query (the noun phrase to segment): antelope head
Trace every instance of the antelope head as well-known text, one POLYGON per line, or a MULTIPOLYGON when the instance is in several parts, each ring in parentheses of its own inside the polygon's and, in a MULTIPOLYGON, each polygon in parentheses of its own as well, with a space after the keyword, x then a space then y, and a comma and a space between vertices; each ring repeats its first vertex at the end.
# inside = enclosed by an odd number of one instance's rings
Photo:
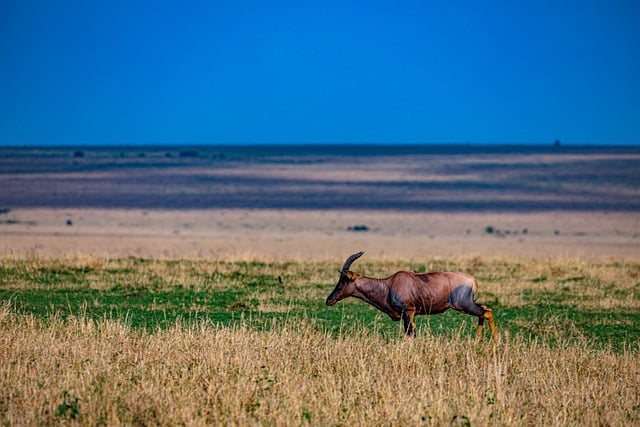
POLYGON ((332 292, 328 297, 326 301, 327 306, 331 306, 335 304, 339 301, 353 294, 355 287, 354 283, 357 277, 360 277, 355 273, 348 270, 354 261, 362 256, 365 252, 359 252, 348 257, 340 271, 340 277, 336 286, 332 292))

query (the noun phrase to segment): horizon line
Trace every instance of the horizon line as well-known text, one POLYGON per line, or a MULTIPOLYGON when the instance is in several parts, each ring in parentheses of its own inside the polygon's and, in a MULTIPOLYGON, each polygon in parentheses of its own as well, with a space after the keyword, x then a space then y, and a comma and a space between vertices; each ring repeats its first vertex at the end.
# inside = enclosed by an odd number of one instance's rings
POLYGON ((382 146, 386 147, 417 146, 517 146, 558 147, 567 146, 578 147, 582 146, 589 147, 625 147, 640 146, 640 141, 634 142, 564 142, 560 140, 548 142, 471 142, 467 141, 453 142, 387 142, 365 141, 335 142, 330 141, 324 142, 144 142, 128 143, 124 142, 114 143, 0 143, 0 148, 63 148, 86 147, 120 148, 131 147, 223 147, 282 146, 336 146, 340 145, 357 146, 382 146))

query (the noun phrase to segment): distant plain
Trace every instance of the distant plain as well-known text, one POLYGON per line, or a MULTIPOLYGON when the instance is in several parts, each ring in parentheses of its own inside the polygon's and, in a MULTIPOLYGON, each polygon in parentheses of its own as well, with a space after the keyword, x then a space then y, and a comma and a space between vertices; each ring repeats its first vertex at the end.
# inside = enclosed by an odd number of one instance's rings
POLYGON ((453 255, 598 257, 634 258, 640 251, 640 147, 434 146, 359 146, 186 147, 0 148, 0 206, 6 213, 0 215, 0 254, 24 255, 28 251, 46 254, 83 253, 118 256, 256 256, 271 258, 341 258, 347 251, 365 249, 378 256, 415 258, 453 255))

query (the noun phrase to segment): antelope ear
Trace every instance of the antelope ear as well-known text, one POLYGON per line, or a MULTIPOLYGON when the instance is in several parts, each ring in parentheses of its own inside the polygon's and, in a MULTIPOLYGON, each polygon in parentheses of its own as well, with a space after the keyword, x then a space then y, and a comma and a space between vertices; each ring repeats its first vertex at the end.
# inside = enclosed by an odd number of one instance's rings
POLYGON ((350 281, 355 281, 359 276, 358 274, 351 271, 348 271, 346 274, 350 281))

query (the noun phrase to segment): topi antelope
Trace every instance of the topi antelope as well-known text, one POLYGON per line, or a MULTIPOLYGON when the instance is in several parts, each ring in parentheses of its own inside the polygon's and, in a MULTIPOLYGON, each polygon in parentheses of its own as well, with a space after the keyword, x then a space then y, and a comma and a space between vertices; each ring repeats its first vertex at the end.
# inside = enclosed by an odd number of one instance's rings
POLYGON ((340 278, 335 288, 326 301, 328 307, 347 297, 352 296, 367 302, 388 315, 395 321, 403 320, 405 333, 410 336, 415 334, 414 315, 439 314, 451 308, 478 317, 477 335, 481 337, 485 318, 489 322, 492 336, 495 341, 497 336, 492 310, 483 305, 477 304, 474 299, 477 288, 476 278, 468 274, 455 272, 435 272, 419 274, 405 271, 400 271, 384 279, 367 278, 349 270, 352 263, 365 253, 359 252, 348 257, 340 272, 340 278))

